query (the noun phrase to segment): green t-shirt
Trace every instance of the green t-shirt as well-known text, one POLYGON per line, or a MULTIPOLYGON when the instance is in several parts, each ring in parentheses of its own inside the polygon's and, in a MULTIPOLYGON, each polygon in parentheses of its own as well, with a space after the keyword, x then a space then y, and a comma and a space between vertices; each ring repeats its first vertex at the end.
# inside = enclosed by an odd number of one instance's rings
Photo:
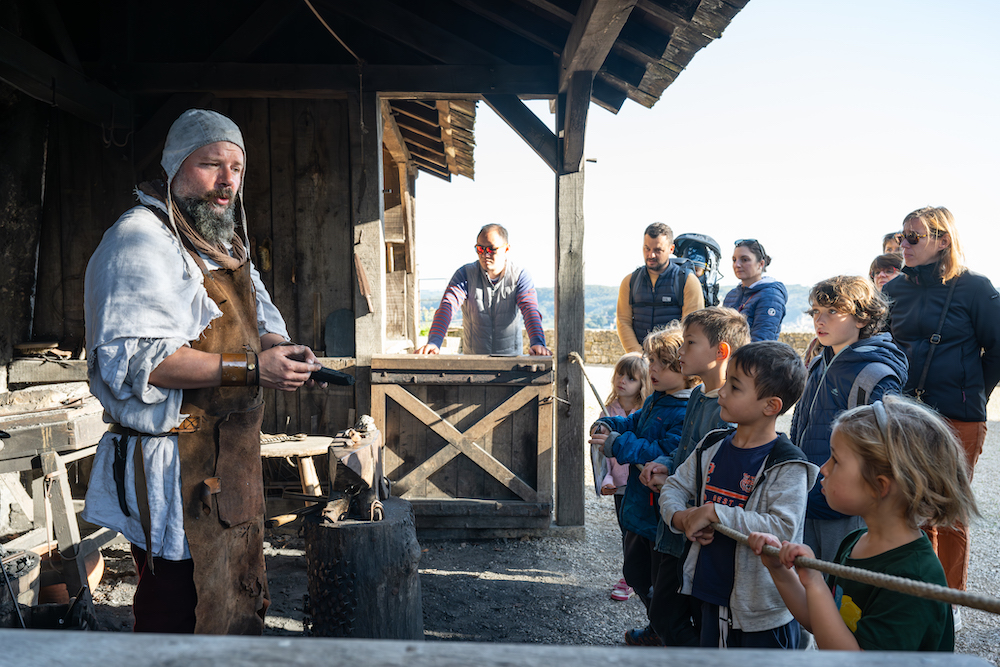
MULTIPOLYGON (((954 651, 954 629, 951 605, 828 575, 827 580, 842 617, 863 650, 920 651, 954 651)), ((849 534, 841 544, 836 557, 836 562, 844 565, 939 585, 947 586, 945 573, 926 535, 904 545, 869 558, 857 559, 849 557, 852 549, 867 529, 860 529, 849 534)))

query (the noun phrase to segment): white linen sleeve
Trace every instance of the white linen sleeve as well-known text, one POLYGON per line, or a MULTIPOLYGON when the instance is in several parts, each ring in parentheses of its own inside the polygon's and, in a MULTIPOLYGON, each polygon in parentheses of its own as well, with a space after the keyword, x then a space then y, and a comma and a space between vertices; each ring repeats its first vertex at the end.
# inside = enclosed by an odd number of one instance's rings
POLYGON ((161 361, 187 343, 182 339, 159 339, 121 338, 97 347, 91 359, 89 371, 91 392, 97 397, 112 420, 142 433, 164 433, 177 426, 182 421, 180 410, 183 399, 183 389, 166 389, 149 384, 149 375, 161 361))
POLYGON ((260 336, 270 333, 280 335, 286 340, 290 340, 283 317, 274 305, 255 265, 251 261, 251 277, 256 293, 258 332, 260 336))

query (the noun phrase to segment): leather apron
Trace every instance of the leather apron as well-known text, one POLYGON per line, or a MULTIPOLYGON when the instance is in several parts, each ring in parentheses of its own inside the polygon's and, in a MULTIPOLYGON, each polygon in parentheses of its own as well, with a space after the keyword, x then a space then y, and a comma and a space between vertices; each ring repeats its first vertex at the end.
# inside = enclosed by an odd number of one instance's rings
MULTIPOLYGON (((264 613, 269 602, 263 555, 264 496, 260 452, 260 428, 263 417, 263 401, 260 387, 216 387, 185 390, 181 412, 201 419, 199 429, 178 434, 181 486, 184 509, 184 527, 193 562, 197 597, 195 633, 262 635, 264 613)), ((208 271, 200 256, 191 252, 204 274, 206 291, 223 312, 191 347, 209 353, 235 353, 248 348, 259 353, 261 348, 257 325, 255 292, 250 274, 249 260, 235 270, 220 269, 208 271)))

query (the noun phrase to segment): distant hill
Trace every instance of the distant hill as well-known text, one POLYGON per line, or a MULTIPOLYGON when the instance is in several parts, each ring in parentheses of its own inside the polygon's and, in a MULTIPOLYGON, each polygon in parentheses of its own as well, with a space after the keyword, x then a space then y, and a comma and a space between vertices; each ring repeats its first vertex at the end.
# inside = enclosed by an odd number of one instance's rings
MULTIPOLYGON (((614 329, 618 290, 618 286, 586 285, 585 290, 585 314, 584 323, 586 329, 614 329)), ((785 318, 782 327, 782 331, 812 331, 812 322, 803 312, 808 309, 808 293, 811 286, 786 284, 789 295, 785 318)), ((554 325, 554 297, 553 288, 537 288, 540 309, 545 327, 551 329, 554 325)), ((441 299, 441 293, 428 293, 421 296, 421 328, 425 330, 430 326, 435 311, 441 299)), ((735 285, 722 285, 720 289, 720 295, 726 295, 735 285)), ((452 322, 458 324, 461 320, 460 315, 452 322)))

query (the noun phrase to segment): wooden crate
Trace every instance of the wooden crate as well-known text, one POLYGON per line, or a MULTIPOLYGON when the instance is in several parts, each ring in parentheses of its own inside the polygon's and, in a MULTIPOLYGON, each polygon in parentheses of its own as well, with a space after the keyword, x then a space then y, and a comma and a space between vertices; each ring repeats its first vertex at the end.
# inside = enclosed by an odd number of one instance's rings
POLYGON ((527 535, 548 527, 551 521, 553 482, 553 384, 552 359, 543 357, 494 357, 475 355, 386 355, 372 357, 372 415, 385 438, 386 476, 393 482, 392 493, 413 503, 417 527, 423 534, 455 538, 527 535))

